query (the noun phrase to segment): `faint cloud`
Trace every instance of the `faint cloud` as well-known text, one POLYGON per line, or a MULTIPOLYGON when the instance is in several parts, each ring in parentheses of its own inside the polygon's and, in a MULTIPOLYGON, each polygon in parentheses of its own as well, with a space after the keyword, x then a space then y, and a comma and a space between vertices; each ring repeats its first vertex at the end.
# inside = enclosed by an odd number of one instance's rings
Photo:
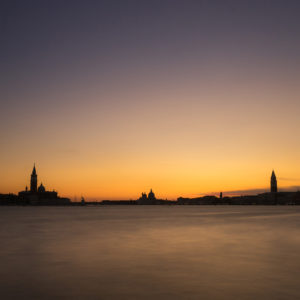
MULTIPOLYGON (((255 195, 268 192, 270 190, 267 188, 259 188, 255 189, 245 189, 237 190, 221 191, 223 192, 223 196, 232 196, 249 195, 255 195)), ((220 192, 216 193, 211 193, 214 195, 219 195, 220 192)))
POLYGON ((293 178, 279 177, 278 180, 283 181, 295 181, 299 182, 300 180, 299 178, 293 178))
POLYGON ((270 190, 266 188, 258 188, 256 189, 247 189, 239 190, 227 191, 223 192, 223 194, 228 195, 236 196, 243 195, 254 195, 268 192, 270 190))
POLYGON ((279 191, 299 191, 300 189, 300 185, 296 185, 294 186, 284 187, 280 189, 279 187, 279 191))
MULTIPOLYGON (((254 189, 246 189, 236 190, 222 191, 224 197, 225 196, 236 196, 251 195, 255 195, 263 193, 269 192, 269 188, 258 188, 254 189)), ((294 186, 279 187, 279 192, 291 192, 300 191, 300 185, 292 185, 294 186)), ((208 195, 212 195, 219 196, 220 192, 213 192, 208 195)), ((208 194, 199 194, 199 196, 203 196, 208 194)))

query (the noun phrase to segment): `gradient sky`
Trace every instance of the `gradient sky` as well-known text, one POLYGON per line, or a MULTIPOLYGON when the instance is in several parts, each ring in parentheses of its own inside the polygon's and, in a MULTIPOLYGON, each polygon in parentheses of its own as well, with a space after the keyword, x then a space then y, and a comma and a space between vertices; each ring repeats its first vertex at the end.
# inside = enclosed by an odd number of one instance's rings
POLYGON ((0 99, 1 103, 0 118, 1 155, 0 193, 18 192, 28 184, 32 166, 36 161, 39 178, 47 188, 58 190, 61 196, 83 196, 90 199, 136 199, 140 193, 153 188, 158 197, 172 199, 182 196, 191 197, 221 191, 239 191, 267 188, 273 167, 279 179, 279 189, 300 185, 300 8, 300 1, 284 0, 191 1, 187 0, 54 1, 10 1, 0 3, 0 99))

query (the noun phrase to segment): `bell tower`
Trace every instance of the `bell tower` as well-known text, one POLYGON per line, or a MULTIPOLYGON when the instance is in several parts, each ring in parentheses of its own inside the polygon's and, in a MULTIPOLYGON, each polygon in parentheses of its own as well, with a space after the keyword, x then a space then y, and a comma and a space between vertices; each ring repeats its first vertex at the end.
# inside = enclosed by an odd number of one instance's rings
POLYGON ((271 180, 271 193, 277 193, 278 189, 277 188, 277 181, 276 176, 274 170, 272 171, 271 180))
POLYGON ((35 163, 33 169, 31 176, 30 189, 31 192, 37 192, 37 175, 35 165, 35 163))

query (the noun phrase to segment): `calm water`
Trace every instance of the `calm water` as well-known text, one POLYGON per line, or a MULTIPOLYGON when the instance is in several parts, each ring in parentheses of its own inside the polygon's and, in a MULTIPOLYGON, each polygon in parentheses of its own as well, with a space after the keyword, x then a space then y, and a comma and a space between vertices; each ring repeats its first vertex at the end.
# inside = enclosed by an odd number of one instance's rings
POLYGON ((252 299, 300 299, 300 207, 239 207, 169 206, 145 207, 125 206, 119 207, 108 206, 100 207, 0 207, 0 299, 252 299))

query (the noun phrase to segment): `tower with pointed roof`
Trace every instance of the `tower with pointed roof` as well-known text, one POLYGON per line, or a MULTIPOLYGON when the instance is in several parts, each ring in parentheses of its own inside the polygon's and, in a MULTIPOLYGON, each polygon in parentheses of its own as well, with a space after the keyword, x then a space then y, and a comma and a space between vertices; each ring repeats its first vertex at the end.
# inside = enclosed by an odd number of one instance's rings
POLYGON ((30 189, 31 192, 37 192, 37 175, 35 165, 35 163, 33 169, 31 176, 30 189))
POLYGON ((270 188, 271 193, 277 193, 278 189, 277 188, 277 181, 276 176, 274 170, 272 171, 271 180, 271 190, 270 188))
POLYGON ((20 199, 21 203, 25 204, 36 205, 54 205, 69 204, 71 199, 58 197, 57 192, 53 190, 54 191, 47 191, 45 187, 42 183, 41 183, 38 188, 38 181, 36 169, 35 165, 34 163, 33 169, 31 175, 30 185, 30 189, 29 191, 26 185, 25 191, 20 191, 18 195, 19 199, 20 199))

